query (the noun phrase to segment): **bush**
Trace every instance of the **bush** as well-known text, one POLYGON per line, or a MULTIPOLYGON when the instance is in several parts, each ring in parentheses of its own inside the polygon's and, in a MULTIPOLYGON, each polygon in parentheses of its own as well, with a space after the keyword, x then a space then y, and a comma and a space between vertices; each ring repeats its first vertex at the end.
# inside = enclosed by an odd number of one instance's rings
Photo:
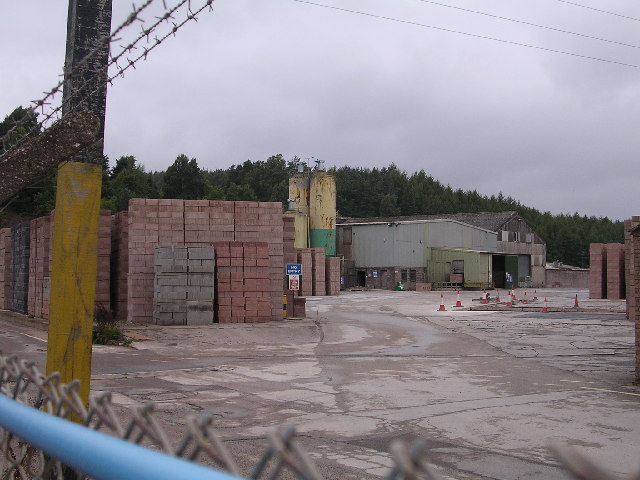
POLYGON ((95 309, 94 314, 93 344, 106 345, 119 345, 126 344, 126 340, 119 327, 118 323, 115 319, 111 310, 102 305, 98 305, 95 309))

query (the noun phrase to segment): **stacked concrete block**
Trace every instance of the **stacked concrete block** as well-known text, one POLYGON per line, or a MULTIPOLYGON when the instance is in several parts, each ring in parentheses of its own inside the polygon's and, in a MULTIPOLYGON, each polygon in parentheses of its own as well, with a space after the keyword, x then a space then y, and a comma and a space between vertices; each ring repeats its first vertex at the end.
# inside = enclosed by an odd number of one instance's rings
POLYGON ((594 243, 590 245, 589 288, 589 298, 596 299, 601 299, 606 298, 606 289, 607 281, 606 277, 607 271, 607 260, 605 244, 599 243, 594 243))
POLYGON ((314 296, 325 296, 326 294, 325 262, 325 248, 311 248, 312 264, 312 292, 314 296))
POLYGON ((155 248, 155 263, 153 317, 154 323, 160 325, 186 325, 187 277, 188 251, 186 246, 167 246, 155 248))
POLYGON ((186 312, 186 325, 208 325, 214 323, 214 303, 215 255, 214 248, 210 247, 196 247, 192 246, 187 248, 188 257, 187 261, 186 312))
POLYGON ((265 242, 214 242, 217 260, 216 281, 216 299, 215 304, 216 318, 219 323, 256 323, 269 321, 273 319, 272 306, 272 293, 270 289, 271 277, 269 251, 269 245, 265 242))
POLYGON ((16 312, 27 314, 28 302, 29 257, 30 249, 30 222, 25 222, 15 225, 11 229, 11 244, 12 248, 11 257, 11 273, 10 296, 9 309, 16 312))
POLYGON ((625 298, 625 283, 624 250, 624 244, 606 244, 606 266, 607 264, 606 284, 607 298, 611 300, 617 300, 625 298))
POLYGON ((152 321, 153 311, 153 295, 154 261, 155 248, 158 244, 159 236, 158 212, 159 206, 157 199, 131 199, 129 204, 128 221, 128 264, 127 287, 127 321, 135 323, 143 323, 152 321))
POLYGON ((640 298, 640 279, 638 278, 640 271, 640 226, 637 225, 629 230, 629 257, 633 264, 634 277, 633 286, 630 297, 634 297, 634 312, 630 317, 635 320, 635 366, 636 380, 640 381, 640 320, 640 313, 639 311, 640 303, 637 298, 640 298))
POLYGON ((0 230, 0 310, 5 310, 9 309, 10 298, 11 270, 11 228, 4 228, 0 230))
POLYGON ((640 216, 635 216, 624 222, 625 240, 625 264, 626 303, 627 317, 632 321, 637 321, 636 315, 637 307, 637 298, 635 294, 637 278, 633 253, 633 237, 631 232, 640 225, 640 216))
POLYGON ((269 279, 268 296, 271 306, 271 319, 282 319, 282 306, 284 274, 284 260, 283 231, 284 227, 281 202, 245 202, 239 201, 234 203, 234 236, 236 242, 263 242, 267 244, 269 261, 269 279))
POLYGON ((49 292, 49 285, 51 273, 52 221, 52 216, 45 216, 34 219, 30 221, 30 250, 29 257, 28 306, 27 310, 28 314, 40 318, 48 318, 49 292))
MULTIPOLYGON (((192 247, 200 246, 205 247, 220 242, 264 242, 267 246, 267 257, 263 272, 250 272, 266 274, 268 282, 261 293, 270 303, 270 319, 282 318, 283 268, 283 222, 280 203, 270 202, 231 202, 196 200, 151 200, 131 199, 125 228, 116 226, 118 236, 127 229, 128 239, 126 256, 119 254, 119 259, 114 264, 119 272, 127 271, 126 283, 127 291, 126 318, 132 322, 151 322, 153 313, 153 255, 156 246, 182 245, 192 247)), ((254 302, 249 302, 250 317, 255 319, 255 312, 261 318, 267 301, 263 299, 257 309, 254 302)), ((235 266, 244 266, 244 257, 234 259, 235 266)), ((125 306, 118 300, 118 317, 125 306)), ((201 305, 194 305, 194 309, 202 310, 201 305)), ((257 260, 249 256, 248 260, 257 260)), ((254 268, 252 264, 246 268, 254 268)), ((117 216, 114 225, 118 223, 117 216)))
POLYGON ((112 252, 111 259, 111 284, 112 306, 116 320, 127 320, 127 299, 128 291, 127 284, 129 248, 128 227, 128 211, 121 211, 112 216, 112 232, 113 230, 111 245, 112 252))
POLYGON ((214 249, 209 247, 165 246, 156 248, 155 261, 154 295, 153 312, 154 323, 161 325, 208 325, 214 322, 214 280, 215 260, 214 249))
POLYGON ((98 240, 97 276, 96 279, 95 304, 96 306, 100 305, 107 309, 111 309, 111 270, 110 266, 111 260, 111 239, 112 235, 111 214, 110 210, 101 210, 99 219, 98 240))
POLYGON ((160 199, 157 201, 158 209, 157 213, 158 223, 158 245, 162 246, 185 245, 185 201, 173 199, 160 199))
POLYGON ((338 257, 326 257, 325 262, 325 275, 326 291, 326 295, 331 296, 336 296, 340 294, 340 285, 341 259, 338 257))
POLYGON ((304 297, 313 295, 313 266, 311 249, 307 248, 297 248, 297 263, 301 264, 302 270, 300 285, 299 295, 304 297))

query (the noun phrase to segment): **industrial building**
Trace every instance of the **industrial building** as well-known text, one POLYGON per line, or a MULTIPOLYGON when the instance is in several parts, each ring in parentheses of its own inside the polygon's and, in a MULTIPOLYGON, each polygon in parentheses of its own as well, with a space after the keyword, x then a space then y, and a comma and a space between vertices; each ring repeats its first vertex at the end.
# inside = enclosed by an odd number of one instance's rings
POLYGON ((402 217, 368 218, 337 218, 337 254, 344 258, 343 287, 363 286, 369 288, 394 289, 402 282, 404 288, 415 289, 417 284, 426 283, 435 287, 486 288, 494 287, 505 288, 528 286, 541 287, 545 282, 546 244, 517 212, 484 212, 460 214, 402 217))

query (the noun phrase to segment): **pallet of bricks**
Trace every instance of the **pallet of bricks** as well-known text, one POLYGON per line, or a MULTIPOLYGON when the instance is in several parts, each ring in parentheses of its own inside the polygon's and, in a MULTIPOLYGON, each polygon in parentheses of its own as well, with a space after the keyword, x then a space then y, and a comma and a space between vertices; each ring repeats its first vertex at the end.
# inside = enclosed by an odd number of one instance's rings
MULTIPOLYGON (((54 211, 49 215, 30 220, 29 265, 27 313, 36 317, 45 319, 49 318, 51 263, 53 248, 53 241, 54 211)), ((98 235, 97 256, 97 269, 95 299, 95 305, 110 309, 110 266, 111 244, 111 216, 109 211, 104 210, 100 212, 98 235)))
POLYGON ((0 310, 9 310, 11 275, 11 228, 2 228, 0 231, 0 310))
POLYGON ((267 242, 237 242, 213 242, 217 260, 216 282, 216 297, 215 306, 216 318, 219 323, 258 323, 273 320, 270 284, 270 271, 269 248, 267 242))

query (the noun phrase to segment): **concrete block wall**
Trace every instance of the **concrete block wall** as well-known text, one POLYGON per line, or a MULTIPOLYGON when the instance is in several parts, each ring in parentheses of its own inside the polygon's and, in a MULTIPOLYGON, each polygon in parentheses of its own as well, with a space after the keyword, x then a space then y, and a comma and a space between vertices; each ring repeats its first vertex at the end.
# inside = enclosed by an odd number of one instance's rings
POLYGON ((340 285, 341 259, 338 257, 325 257, 325 273, 326 295, 331 296, 336 296, 340 294, 340 285))
POLYGON ((589 298, 594 299, 601 299, 606 298, 606 284, 607 261, 605 244, 599 243, 592 243, 590 246, 590 257, 589 280, 589 298))
POLYGON ((623 244, 605 244, 606 254, 606 266, 607 270, 606 277, 606 298, 612 300, 624 299, 626 297, 625 284, 625 250, 623 244))
POLYGON ((29 253, 30 251, 30 222, 24 222, 11 227, 11 272, 10 295, 9 309, 15 312, 27 314, 28 302, 29 253))
POLYGON ((11 283, 11 228, 2 228, 0 231, 0 310, 8 310, 10 301, 11 293, 10 287, 11 283))

